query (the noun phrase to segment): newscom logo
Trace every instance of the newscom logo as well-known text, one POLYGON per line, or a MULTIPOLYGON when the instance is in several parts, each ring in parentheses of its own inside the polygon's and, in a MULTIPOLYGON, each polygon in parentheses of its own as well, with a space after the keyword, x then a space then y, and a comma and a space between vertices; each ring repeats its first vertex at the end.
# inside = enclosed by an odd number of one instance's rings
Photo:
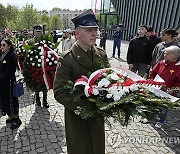
POLYGON ((130 136, 125 137, 121 137, 120 133, 111 133, 107 135, 107 140, 108 144, 112 146, 114 148, 119 147, 120 144, 132 143, 145 144, 157 144, 161 142, 161 143, 170 144, 180 144, 180 137, 158 137, 142 136, 136 136, 132 137, 134 136, 128 137, 130 136))

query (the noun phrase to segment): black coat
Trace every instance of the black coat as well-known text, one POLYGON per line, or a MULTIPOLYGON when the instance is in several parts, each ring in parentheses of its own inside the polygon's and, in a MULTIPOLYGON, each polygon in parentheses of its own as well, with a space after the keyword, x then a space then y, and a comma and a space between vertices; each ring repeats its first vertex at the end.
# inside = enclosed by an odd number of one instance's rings
POLYGON ((145 37, 136 37, 134 38, 130 41, 130 42, 127 54, 127 63, 130 64, 140 63, 141 64, 146 64, 150 65, 151 63, 151 57, 152 57, 151 53, 150 44, 149 40, 145 37))
MULTIPOLYGON (((13 106, 13 104, 17 104, 15 106, 17 107, 18 102, 18 98, 13 97, 12 94, 12 87, 15 80, 15 75, 17 64, 17 58, 16 54, 12 51, 10 51, 2 58, 0 58, 0 90, 1 100, 2 112, 4 112, 9 115, 11 115, 10 106, 10 102, 13 106)), ((17 109, 15 109, 15 114, 17 114, 17 109)))

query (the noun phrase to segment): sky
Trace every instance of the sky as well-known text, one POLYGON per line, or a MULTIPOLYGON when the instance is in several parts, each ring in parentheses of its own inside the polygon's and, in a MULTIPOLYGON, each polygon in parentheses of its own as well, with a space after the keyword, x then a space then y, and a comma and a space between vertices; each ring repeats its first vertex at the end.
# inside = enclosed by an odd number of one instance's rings
MULTIPOLYGON (((68 9, 73 10, 77 9, 80 10, 92 8, 94 5, 94 1, 96 0, 0 0, 0 3, 4 5, 6 8, 7 4, 14 5, 20 8, 21 8, 27 4, 33 4, 34 8, 35 8, 39 11, 46 10, 50 11, 55 7, 57 7, 63 9, 68 9)), ((100 5, 100 0, 97 0, 97 10, 100 5)))

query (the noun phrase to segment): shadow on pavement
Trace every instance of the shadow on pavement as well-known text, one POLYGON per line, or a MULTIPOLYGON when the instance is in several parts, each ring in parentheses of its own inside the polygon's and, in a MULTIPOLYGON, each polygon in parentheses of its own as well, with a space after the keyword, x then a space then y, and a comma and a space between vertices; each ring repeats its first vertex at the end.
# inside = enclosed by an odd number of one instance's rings
POLYGON ((34 113, 30 119, 29 123, 25 125, 25 126, 21 131, 17 132, 17 130, 13 131, 13 135, 14 135, 13 139, 15 144, 14 150, 6 151, 9 152, 18 153, 31 152, 29 151, 36 153, 43 153, 49 151, 53 153, 63 153, 62 147, 64 147, 64 136, 65 136, 63 131, 64 129, 60 123, 53 121, 50 117, 50 113, 47 109, 39 107, 36 107, 36 109, 34 113))
POLYGON ((168 112, 168 116, 167 114, 166 120, 164 124, 161 129, 155 128, 153 124, 152 128, 153 126, 159 134, 161 138, 161 141, 168 147, 173 151, 176 153, 174 154, 180 154, 180 108, 179 108, 175 110, 169 110, 168 112))
POLYGON ((3 125, 0 129, 0 153, 29 153, 27 152, 36 153, 46 153, 48 152, 53 154, 54 153, 66 153, 62 150, 65 146, 65 138, 64 127, 61 121, 59 121, 56 117, 57 113, 55 113, 55 111, 51 113, 49 111, 54 109, 52 108, 47 109, 43 107, 33 106, 33 101, 31 96, 32 92, 26 90, 24 95, 19 99, 20 107, 20 117, 22 121, 22 124, 19 129, 14 130, 10 130, 9 125, 5 126, 5 121, 6 117, 1 117, 1 113, 0 115, 1 119, 0 118, 1 125, 3 125))

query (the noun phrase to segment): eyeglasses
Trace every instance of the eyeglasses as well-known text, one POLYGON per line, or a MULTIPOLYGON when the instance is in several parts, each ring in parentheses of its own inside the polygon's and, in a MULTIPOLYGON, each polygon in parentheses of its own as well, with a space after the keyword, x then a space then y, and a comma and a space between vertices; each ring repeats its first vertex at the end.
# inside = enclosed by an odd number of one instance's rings
POLYGON ((5 47, 7 45, 5 44, 1 44, 2 47, 5 47))

